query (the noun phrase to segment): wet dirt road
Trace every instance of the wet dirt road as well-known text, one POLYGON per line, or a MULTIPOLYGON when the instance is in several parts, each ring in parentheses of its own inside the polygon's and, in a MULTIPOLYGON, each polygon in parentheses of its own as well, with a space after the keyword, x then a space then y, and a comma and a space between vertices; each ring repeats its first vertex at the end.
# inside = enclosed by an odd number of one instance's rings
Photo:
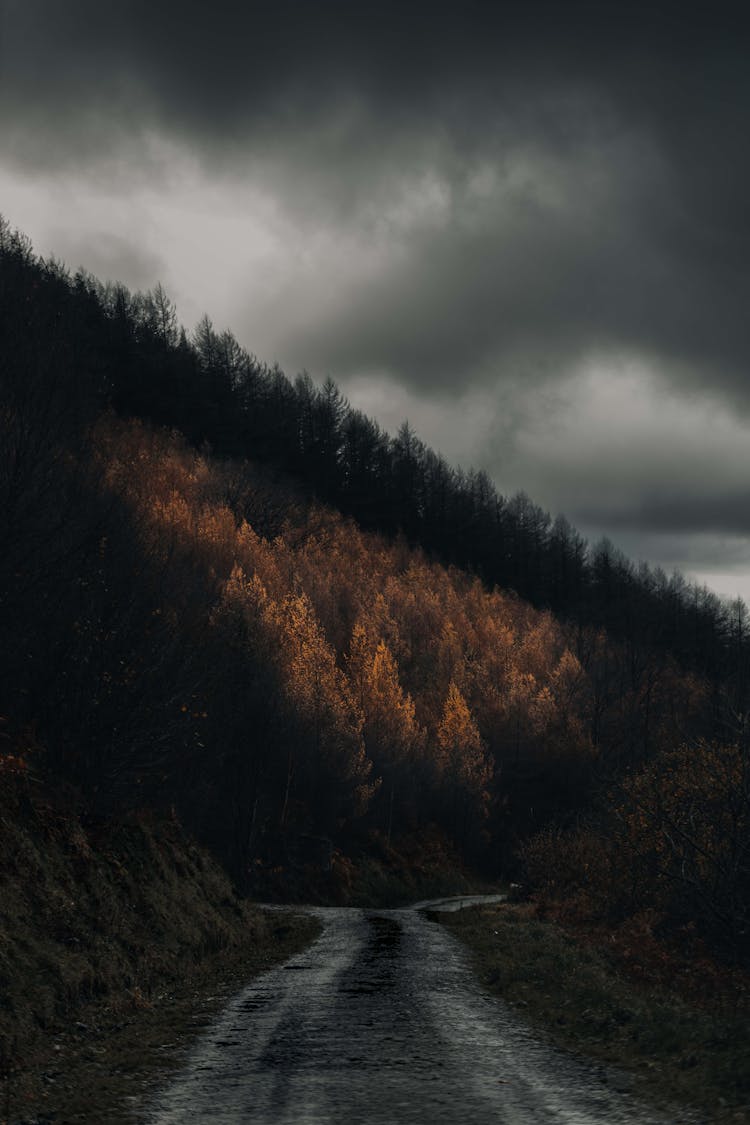
POLYGON ((325 928, 316 942, 283 966, 265 973, 238 995, 193 1050, 183 1073, 162 1092, 140 1119, 149 1125, 194 1125, 203 1121, 226 1125, 351 1125, 415 1123, 538 1125, 542 1123, 640 1125, 666 1121, 608 1085, 598 1071, 538 1043, 501 1002, 483 994, 472 978, 463 950, 450 933, 415 909, 365 910, 351 909, 315 909, 325 928))

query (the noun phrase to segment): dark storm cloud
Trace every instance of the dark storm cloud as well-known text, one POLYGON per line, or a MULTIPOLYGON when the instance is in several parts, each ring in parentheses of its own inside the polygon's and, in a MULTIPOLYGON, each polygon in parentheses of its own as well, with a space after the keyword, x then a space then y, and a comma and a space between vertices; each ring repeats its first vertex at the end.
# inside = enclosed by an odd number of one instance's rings
POLYGON ((429 4, 279 2, 271 4, 171 3, 6 2, 2 30, 2 126, 7 152, 29 164, 113 160, 117 177, 137 176, 148 157, 141 138, 153 130, 185 144, 209 166, 266 176, 290 206, 323 221, 367 227, 397 181, 427 170, 450 188, 452 206, 435 226, 404 231, 400 259, 385 276, 370 280, 298 338, 311 366, 323 362, 342 377, 351 368, 384 367, 414 384, 517 373, 544 376, 595 347, 650 355, 674 376, 717 385, 744 400, 750 351, 748 328, 750 226, 746 132, 749 83, 741 28, 717 7, 699 17, 675 6, 605 4, 429 4), (467 196, 466 173, 484 163, 502 171, 526 159, 539 163, 534 175, 562 182, 562 200, 540 203, 537 182, 477 203, 467 196), (596 164, 596 152, 607 154, 605 171, 596 164))
MULTIPOLYGON (((720 437, 700 482, 690 473, 690 447, 702 428, 697 407, 667 468, 640 446, 637 459, 627 448, 603 484, 608 443, 586 445, 596 426, 616 443, 622 408, 604 412, 545 461, 546 425, 557 385, 566 386, 580 369, 632 361, 683 400, 721 398, 744 417, 750 402, 750 148, 747 144, 750 70, 739 6, 618 3, 392 3, 286 0, 270 3, 55 0, 0 0, 0 153, 20 176, 64 175, 114 191, 174 192, 186 152, 211 183, 232 183, 234 213, 241 217, 242 184, 249 199, 272 198, 282 218, 272 232, 268 280, 255 278, 230 296, 233 325, 251 347, 259 325, 283 361, 340 379, 385 377, 413 403, 495 395, 497 449, 480 449, 502 486, 504 469, 545 503, 556 503, 584 523, 636 528, 748 530, 743 488, 724 466, 720 437), (519 444, 527 415, 537 421, 534 440, 519 444)), ((127 245, 90 236, 60 249, 103 273, 131 270, 153 284, 159 263, 148 258, 159 224, 145 236, 134 230, 131 265, 127 245)), ((220 261, 201 269, 219 287, 220 261)), ((579 388, 576 410, 585 413, 588 392, 579 388)))
POLYGON ((499 189, 496 197, 472 200, 470 189, 454 181, 448 212, 436 223, 403 235, 407 250, 387 273, 354 290, 330 316, 307 328, 297 347, 314 364, 326 361, 340 373, 359 368, 394 370, 417 386, 449 385, 471 370, 476 378, 519 377, 538 381, 565 374, 571 364, 606 350, 648 358, 677 377, 699 381, 709 375, 743 391, 750 346, 746 316, 750 287, 747 279, 718 262, 714 271, 677 250, 668 253, 648 235, 652 164, 656 164, 655 180, 668 176, 654 156, 626 143, 609 154, 607 173, 601 182, 580 183, 599 174, 585 151, 567 163, 531 168, 537 181, 499 189), (636 175, 627 163, 639 159, 636 175))
MULTIPOLYGON (((730 111, 732 90, 744 71, 742 47, 712 13, 703 23, 682 11, 677 19, 655 5, 524 3, 359 3, 302 0, 240 5, 222 0, 210 5, 194 0, 155 4, 137 0, 105 5, 89 0, 4 0, 1 46, 7 97, 22 93, 24 113, 37 109, 59 121, 69 116, 71 139, 81 134, 80 110, 118 115, 122 126, 148 108, 154 120, 182 123, 190 135, 229 138, 282 122, 302 133, 311 122, 354 98, 369 107, 375 134, 438 114, 445 130, 460 132, 467 143, 482 142, 508 97, 515 101, 514 116, 550 93, 602 91, 650 121, 658 118, 673 139, 696 130, 719 98, 730 111)), ((712 132, 716 149, 723 149, 722 137, 712 132)), ((553 114, 550 131, 560 132, 553 114)))
POLYGON ((647 496, 635 506, 619 511, 603 504, 582 506, 576 514, 577 521, 586 526, 609 526, 613 531, 632 530, 663 533, 706 532, 743 536, 750 536, 750 508, 747 490, 738 489, 727 493, 720 490, 713 490, 700 495, 669 492, 661 495, 647 496))
POLYGON ((404 137, 413 142, 427 129, 433 154, 445 142, 465 153, 502 139, 509 120, 515 130, 543 133, 548 144, 565 147, 581 130, 618 130, 624 120, 656 131, 679 163, 689 154, 694 168, 686 193, 713 197, 717 175, 737 208, 748 206, 734 174, 744 151, 744 109, 737 97, 746 93, 745 53, 735 30, 714 8, 703 19, 663 5, 580 3, 413 3, 288 0, 240 5, 222 0, 210 5, 194 0, 160 4, 135 0, 106 5, 91 0, 4 0, 2 30, 3 111, 6 121, 17 119, 19 135, 27 121, 61 127, 72 152, 89 143, 91 126, 105 121, 117 143, 124 131, 164 125, 216 153, 222 145, 275 137, 285 148, 293 138, 309 160, 320 143, 320 158, 361 159, 368 170, 381 143, 404 137), (710 168, 693 158, 711 152, 710 168))

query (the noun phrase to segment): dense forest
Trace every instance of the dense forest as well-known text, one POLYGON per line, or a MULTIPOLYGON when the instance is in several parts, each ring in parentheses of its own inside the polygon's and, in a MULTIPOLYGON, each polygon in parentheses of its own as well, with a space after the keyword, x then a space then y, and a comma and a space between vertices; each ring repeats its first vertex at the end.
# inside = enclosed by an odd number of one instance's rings
POLYGON ((620 918, 651 909, 673 933, 690 926, 725 957, 746 958, 750 900, 750 782, 746 716, 749 643, 745 605, 627 559, 606 540, 590 547, 562 516, 554 521, 524 495, 503 498, 483 473, 452 469, 404 424, 394 438, 348 404, 330 379, 323 387, 261 363, 205 317, 188 337, 162 287, 141 295, 35 256, 27 239, 0 221, 0 776, 51 779, 94 819, 139 806, 171 811, 216 851, 246 890, 279 882, 301 851, 327 840, 341 857, 414 835, 445 837, 475 870, 521 878, 543 894, 575 900, 588 913, 620 918))

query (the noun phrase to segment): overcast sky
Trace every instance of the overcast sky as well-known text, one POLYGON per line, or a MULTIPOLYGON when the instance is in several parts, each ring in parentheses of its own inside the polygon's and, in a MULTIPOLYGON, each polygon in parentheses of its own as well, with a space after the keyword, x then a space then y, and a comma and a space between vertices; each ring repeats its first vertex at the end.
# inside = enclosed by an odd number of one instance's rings
POLYGON ((750 73, 748 38, 736 5, 706 4, 698 15, 685 4, 420 2, 288 0, 265 3, 183 0, 0 0, 0 212, 32 237, 37 250, 139 289, 163 282, 188 328, 206 311, 260 358, 337 381, 351 401, 394 430, 406 416, 420 435, 454 462, 486 468, 504 493, 522 489, 554 513, 562 511, 590 538, 606 533, 633 557, 680 568, 721 592, 750 596, 750 73))

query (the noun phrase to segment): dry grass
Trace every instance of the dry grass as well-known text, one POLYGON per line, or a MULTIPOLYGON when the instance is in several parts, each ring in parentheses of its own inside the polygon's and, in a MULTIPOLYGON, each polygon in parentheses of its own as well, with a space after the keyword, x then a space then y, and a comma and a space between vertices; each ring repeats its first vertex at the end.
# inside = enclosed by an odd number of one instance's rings
POLYGON ((270 923, 248 948, 209 957, 182 982, 146 999, 138 995, 88 1007, 84 1020, 60 1020, 5 1088, 5 1114, 0 1108, 0 1121, 46 1123, 89 1123, 93 1125, 131 1125, 151 1091, 182 1065, 189 1047, 230 997, 258 973, 296 952, 316 936, 318 927, 311 918, 287 915, 270 923))
POLYGON ((615 940, 610 951, 603 936, 587 941, 558 924, 537 918, 533 907, 504 904, 436 917, 469 946, 481 981, 556 1044, 630 1072, 634 1090, 660 1105, 679 1103, 696 1108, 703 1122, 750 1121, 750 1008, 738 989, 716 994, 710 1007, 703 997, 657 984, 651 972, 633 973, 634 950, 628 945, 631 964, 626 964, 615 940))
POLYGON ((144 1079, 162 1070, 170 1042, 180 1044, 196 1030, 195 1015, 211 1010, 211 1003, 262 969, 309 941, 318 928, 311 920, 269 917, 238 898, 220 868, 173 823, 139 820, 84 829, 79 819, 5 791, 0 800, 0 1121, 127 1121, 127 1098, 136 1097, 144 1079))

